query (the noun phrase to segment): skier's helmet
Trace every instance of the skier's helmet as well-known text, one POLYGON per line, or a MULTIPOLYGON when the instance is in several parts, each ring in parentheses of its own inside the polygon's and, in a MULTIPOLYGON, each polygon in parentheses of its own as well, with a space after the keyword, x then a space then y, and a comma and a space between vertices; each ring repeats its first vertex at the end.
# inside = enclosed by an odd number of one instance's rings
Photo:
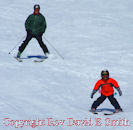
POLYGON ((109 77, 109 71, 107 70, 102 70, 101 75, 102 79, 108 79, 109 77))
POLYGON ((39 4, 35 4, 34 6, 34 10, 37 9, 41 10, 40 9, 40 5, 39 4))

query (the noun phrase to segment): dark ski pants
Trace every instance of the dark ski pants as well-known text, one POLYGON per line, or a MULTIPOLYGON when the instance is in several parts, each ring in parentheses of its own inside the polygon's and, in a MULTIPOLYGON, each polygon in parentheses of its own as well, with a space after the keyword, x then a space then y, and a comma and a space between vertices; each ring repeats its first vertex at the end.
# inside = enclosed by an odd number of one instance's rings
POLYGON ((38 35, 34 36, 29 33, 27 33, 27 37, 26 38, 23 42, 21 46, 19 48, 19 52, 22 53, 28 44, 29 42, 32 38, 36 38, 36 39, 38 42, 44 53, 44 54, 49 53, 47 46, 43 43, 42 39, 42 35, 38 35))
POLYGON ((115 95, 105 96, 101 94, 102 95, 98 98, 97 99, 97 100, 93 102, 95 103, 93 103, 91 108, 95 108, 96 109, 102 102, 103 104, 103 101, 107 98, 108 98, 110 102, 114 107, 116 109, 121 109, 120 105, 119 104, 114 96, 115 95))

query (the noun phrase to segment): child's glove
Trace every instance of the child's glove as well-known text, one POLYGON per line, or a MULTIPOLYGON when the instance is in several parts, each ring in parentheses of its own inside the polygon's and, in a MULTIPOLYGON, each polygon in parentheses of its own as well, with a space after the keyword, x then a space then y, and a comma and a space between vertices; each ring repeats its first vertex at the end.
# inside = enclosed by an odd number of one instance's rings
POLYGON ((120 96, 122 96, 122 92, 119 86, 118 88, 116 88, 119 93, 120 96))
POLYGON ((98 91, 97 90, 93 90, 90 97, 93 98, 94 94, 98 91))

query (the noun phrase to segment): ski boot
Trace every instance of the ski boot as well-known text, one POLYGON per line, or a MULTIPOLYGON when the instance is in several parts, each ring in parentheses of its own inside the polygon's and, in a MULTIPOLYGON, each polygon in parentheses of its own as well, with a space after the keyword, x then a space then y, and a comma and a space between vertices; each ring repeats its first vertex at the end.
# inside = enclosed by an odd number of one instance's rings
POLYGON ((18 52, 17 54, 17 58, 19 58, 20 60, 21 52, 18 52))

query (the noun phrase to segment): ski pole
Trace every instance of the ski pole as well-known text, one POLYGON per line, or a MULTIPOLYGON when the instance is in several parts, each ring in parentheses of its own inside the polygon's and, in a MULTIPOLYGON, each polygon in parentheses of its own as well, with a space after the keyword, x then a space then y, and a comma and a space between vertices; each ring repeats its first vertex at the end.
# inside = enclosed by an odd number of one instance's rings
POLYGON ((44 38, 47 42, 56 52, 64 61, 64 58, 54 46, 44 37, 44 38))
POLYGON ((17 46, 24 38, 26 36, 23 36, 21 40, 10 50, 8 54, 11 54, 12 50, 13 52, 14 50, 17 46))

